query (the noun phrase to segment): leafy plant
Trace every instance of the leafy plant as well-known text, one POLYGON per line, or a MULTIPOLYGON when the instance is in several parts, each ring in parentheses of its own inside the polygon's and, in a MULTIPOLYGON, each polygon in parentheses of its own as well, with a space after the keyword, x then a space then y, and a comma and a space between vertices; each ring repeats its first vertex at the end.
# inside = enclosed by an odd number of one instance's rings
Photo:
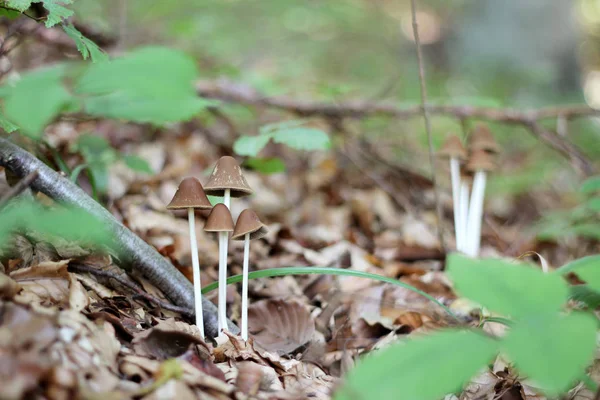
POLYGON ((437 399, 448 393, 458 390, 478 371, 486 366, 499 353, 504 354, 521 373, 529 377, 548 395, 554 396, 565 392, 581 375, 594 356, 598 321, 591 313, 566 310, 565 305, 569 297, 569 286, 562 276, 567 272, 575 272, 593 288, 600 288, 600 257, 591 258, 547 274, 531 266, 499 260, 475 260, 452 254, 448 260, 448 273, 459 293, 494 312, 498 312, 510 318, 508 335, 495 339, 475 329, 445 330, 420 338, 402 341, 368 356, 346 377, 346 381, 334 397, 338 400, 370 399, 375 395, 381 399, 396 398, 422 400, 437 399))
POLYGON ((81 154, 85 162, 73 169, 70 178, 73 182, 76 182, 79 174, 85 170, 89 171, 93 187, 96 192, 102 194, 106 193, 108 186, 108 167, 117 161, 121 160, 131 169, 138 172, 150 174, 153 172, 146 160, 134 155, 122 155, 117 151, 111 147, 107 140, 99 136, 88 134, 84 134, 78 138, 78 141, 72 146, 72 150, 77 151, 81 154))
POLYGON ((251 157, 246 161, 246 165, 253 169, 266 174, 276 173, 285 171, 285 165, 281 159, 277 158, 259 158, 258 155, 270 141, 285 145, 296 150, 307 151, 325 150, 329 149, 331 144, 327 133, 319 129, 302 126, 305 122, 301 120, 295 120, 266 125, 260 128, 259 134, 254 136, 244 135, 238 138, 234 144, 233 149, 235 153, 241 156, 247 156, 251 157))

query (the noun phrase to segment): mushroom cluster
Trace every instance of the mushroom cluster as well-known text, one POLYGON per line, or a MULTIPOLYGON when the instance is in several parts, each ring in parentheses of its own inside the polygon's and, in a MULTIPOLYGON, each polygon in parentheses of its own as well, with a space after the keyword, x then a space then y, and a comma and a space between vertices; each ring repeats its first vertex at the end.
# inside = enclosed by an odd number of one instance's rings
POLYGON ((227 258, 229 234, 233 233, 232 240, 245 240, 243 268, 241 335, 244 340, 248 339, 247 317, 248 313, 248 296, 249 240, 262 238, 268 231, 267 227, 262 223, 254 211, 247 209, 240 214, 235 225, 230 212, 230 205, 231 197, 237 198, 252 194, 252 190, 243 175, 241 168, 233 157, 225 156, 218 160, 204 188, 198 179, 191 177, 185 178, 180 184, 172 200, 166 207, 170 210, 187 210, 188 214, 194 285, 196 324, 204 338, 204 330, 201 291, 200 269, 197 242, 195 231, 195 210, 211 210, 204 226, 205 232, 214 232, 218 234, 219 251, 218 294, 218 331, 222 334, 223 330, 228 330, 226 310, 227 258), (213 207, 208 199, 206 194, 223 197, 224 201, 213 207))
POLYGON ((438 153, 442 157, 449 159, 451 176, 456 245, 456 250, 473 257, 478 257, 481 239, 481 228, 486 180, 486 175, 496 169, 495 155, 499 152, 500 148, 488 127, 483 124, 478 124, 469 136, 468 151, 464 147, 459 137, 451 134, 444 143, 438 153), (461 172, 461 165, 466 163, 465 167, 461 172))

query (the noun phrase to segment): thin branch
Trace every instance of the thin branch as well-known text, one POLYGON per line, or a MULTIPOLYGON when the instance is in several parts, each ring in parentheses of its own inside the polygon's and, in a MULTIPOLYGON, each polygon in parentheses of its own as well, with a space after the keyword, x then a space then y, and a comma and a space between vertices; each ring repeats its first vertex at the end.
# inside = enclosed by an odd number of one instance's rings
MULTIPOLYGON (((79 187, 47 166, 31 154, 6 139, 0 137, 0 165, 19 177, 23 177, 38 169, 39 176, 30 184, 32 188, 45 194, 56 201, 82 209, 103 221, 112 234, 113 238, 113 251, 118 255, 120 265, 136 269, 145 276, 171 300, 177 305, 194 310, 194 294, 192 284, 153 247, 148 244, 115 219, 111 213, 90 197, 79 187)), ((218 335, 217 324, 217 310, 215 305, 203 296, 204 323, 207 335, 214 337, 218 335)), ((238 333, 239 329, 231 323, 232 333, 238 333)))
POLYGON ((137 297, 140 297, 166 310, 177 312, 190 317, 193 317, 194 313, 187 308, 178 306, 165 302, 146 292, 139 286, 131 281, 123 278, 123 277, 113 272, 81 264, 74 263, 70 263, 68 267, 69 271, 80 273, 89 273, 93 275, 115 280, 120 284, 128 288, 134 292, 137 297))
MULTIPOLYGON (((352 100, 335 104, 300 100, 285 96, 267 97, 261 94, 249 86, 225 80, 201 81, 196 86, 198 94, 203 97, 220 100, 227 102, 274 108, 306 117, 331 117, 340 118, 359 119, 369 117, 387 117, 401 119, 408 119, 422 116, 422 106, 400 107, 392 103, 352 100)), ((548 119, 555 119, 561 116, 568 120, 587 117, 600 116, 600 109, 594 109, 584 104, 576 105, 555 106, 529 110, 505 108, 492 108, 468 106, 438 105, 428 104, 428 110, 430 115, 451 117, 459 119, 476 119, 502 123, 527 126, 533 122, 548 119)))
POLYGON ((18 182, 6 193, 0 198, 0 210, 13 198, 17 196, 27 189, 38 176, 38 171, 34 170, 18 182))
POLYGON ((428 139, 429 160, 431 167, 432 179, 436 209, 437 219, 437 224, 438 236, 441 248, 445 251, 445 244, 442 229, 443 214, 442 213, 442 207, 440 199, 439 188, 437 184, 437 176, 435 164, 435 157, 429 117, 429 110, 427 100, 427 90, 426 86, 424 65, 418 29, 415 0, 411 0, 412 23, 416 49, 419 72, 419 76, 421 95, 421 102, 425 128, 428 139))

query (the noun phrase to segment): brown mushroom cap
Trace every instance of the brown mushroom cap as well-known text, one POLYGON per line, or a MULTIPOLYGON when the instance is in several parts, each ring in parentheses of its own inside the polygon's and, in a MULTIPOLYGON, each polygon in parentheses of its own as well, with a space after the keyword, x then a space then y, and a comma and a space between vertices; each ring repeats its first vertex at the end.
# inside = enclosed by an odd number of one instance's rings
POLYGON ((262 238, 268 233, 268 229, 260 220, 254 211, 250 209, 244 209, 238 218, 231 239, 234 240, 244 240, 246 234, 250 234, 249 238, 252 240, 262 238))
POLYGON ((180 184, 171 202, 167 205, 167 209, 171 210, 186 209, 190 208, 199 209, 211 209, 212 207, 199 180, 193 177, 186 177, 180 184))
POLYGON ((240 197, 252 194, 252 190, 243 176, 241 169, 236 160, 233 157, 225 156, 220 158, 215 166, 209 179, 204 188, 207 194, 218 196, 223 196, 226 189, 230 189, 231 197, 240 197))
POLYGON ((455 135, 449 135, 438 152, 438 155, 453 158, 457 158, 461 160, 467 160, 467 152, 462 143, 459 137, 455 135))
POLYGON ((470 137, 469 144, 470 150, 473 152, 480 150, 487 151, 493 153, 499 153, 500 148, 493 135, 487 125, 483 124, 478 124, 473 131, 470 137))
POLYGON ((483 150, 478 150, 472 154, 466 167, 468 171, 476 172, 477 171, 485 171, 487 172, 496 170, 496 164, 493 155, 483 150))
POLYGON ((223 203, 218 203, 220 204, 215 205, 212 210, 208 217, 204 227, 204 230, 208 232, 231 232, 234 230, 234 226, 230 211, 223 203))

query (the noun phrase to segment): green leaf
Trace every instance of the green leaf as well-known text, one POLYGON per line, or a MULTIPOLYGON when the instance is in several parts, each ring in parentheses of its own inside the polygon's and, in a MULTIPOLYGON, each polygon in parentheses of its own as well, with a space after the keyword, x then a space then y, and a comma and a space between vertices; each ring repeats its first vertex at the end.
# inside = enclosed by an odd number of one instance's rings
POLYGON ((124 161, 127 166, 134 171, 143 173, 148 174, 153 174, 154 172, 147 161, 140 157, 133 155, 126 155, 122 157, 124 161))
POLYGON ((514 325, 503 341, 503 349, 516 366, 519 371, 527 375, 541 387, 548 395, 557 395, 565 392, 584 371, 584 368, 593 360, 596 343, 596 332, 597 322, 588 314, 575 312, 569 315, 543 315, 527 318, 514 325))
POLYGON ((323 131, 318 129, 301 127, 286 129, 277 131, 272 134, 272 138, 275 143, 281 143, 298 150, 306 150, 310 151, 317 150, 327 150, 330 146, 330 140, 327 134, 323 131))
POLYGON ((255 136, 242 135, 234 142, 233 149, 236 154, 242 156, 247 156, 256 157, 261 150, 265 147, 271 138, 271 135, 267 134, 263 134, 255 136))
POLYGON ((558 311, 562 308, 568 297, 568 285, 561 276, 554 274, 544 274, 541 270, 525 264, 510 263, 499 259, 477 260, 453 254, 449 256, 447 269, 449 277, 453 280, 456 290, 465 297, 480 304, 489 309, 509 316, 520 317, 558 311))
POLYGON ((600 191, 600 176, 596 176, 590 178, 583 182, 579 190, 583 193, 590 193, 598 191, 600 191))
POLYGON ((334 400, 400 399, 405 400, 437 400, 450 393, 459 389, 476 373, 495 357, 499 347, 499 342, 476 331, 446 330, 427 336, 401 342, 367 356, 352 370, 347 374, 340 389, 334 396, 334 400))
POLYGON ((13 19, 15 19, 21 16, 22 15, 21 12, 14 10, 0 9, 0 15, 1 17, 5 17, 12 20, 13 19))
POLYGON ((109 58, 107 54, 101 49, 91 40, 87 38, 72 25, 64 25, 63 29, 67 34, 75 43, 79 52, 81 53, 84 60, 91 58, 92 62, 101 62, 108 61, 109 58))
POLYGON ((246 166, 261 173, 266 174, 273 174, 278 173, 285 172, 286 168, 284 162, 279 158, 249 158, 245 163, 246 166))
POLYGON ((32 0, 9 0, 5 3, 10 7, 13 8, 22 12, 26 10, 31 6, 32 0))
POLYGON ((85 102, 86 111, 93 115, 160 124, 188 120, 206 106, 213 103, 198 97, 193 83, 198 77, 198 72, 194 61, 184 53, 171 49, 159 47, 149 47, 137 50, 123 57, 107 63, 98 63, 91 65, 78 82, 76 89, 78 93, 88 96, 85 102))
POLYGON ((586 208, 594 212, 600 212, 600 198, 592 198, 585 203, 586 208))
POLYGON ((0 210, 0 219, 2 223, 0 227, 0 243, 3 243, 9 233, 13 231, 34 231, 64 238, 68 240, 78 240, 89 241, 97 245, 110 243, 112 236, 102 221, 90 214, 82 210, 68 207, 45 208, 31 201, 17 200, 0 210))
POLYGON ((94 188, 100 193, 104 194, 107 192, 109 183, 109 175, 107 163, 101 162, 92 162, 88 164, 88 169, 92 176, 94 188))
POLYGON ((562 275, 565 275, 572 272, 577 272, 581 269, 585 269, 592 268, 600 266, 600 255, 594 255, 577 259, 568 263, 557 269, 554 273, 562 275))
MULTIPOLYGON (((46 20, 45 25, 48 28, 60 23, 65 19, 71 17, 75 13, 71 10, 66 8, 65 5, 73 4, 73 0, 41 0, 45 9, 49 12, 46 20)), ((35 1, 40 3, 40 0, 35 1)))
POLYGON ((587 283, 592 290, 600 291, 600 255, 593 255, 595 256, 590 256, 579 259, 568 264, 557 270, 558 273, 563 274, 570 272, 577 273, 578 277, 587 283))
POLYGON ((6 87, 4 110, 6 118, 11 122, 19 126, 22 132, 35 139, 39 139, 42 135, 45 127, 66 107, 72 104, 73 100, 69 93, 65 88, 62 82, 64 74, 64 66, 58 66, 25 74, 13 87, 6 87))

